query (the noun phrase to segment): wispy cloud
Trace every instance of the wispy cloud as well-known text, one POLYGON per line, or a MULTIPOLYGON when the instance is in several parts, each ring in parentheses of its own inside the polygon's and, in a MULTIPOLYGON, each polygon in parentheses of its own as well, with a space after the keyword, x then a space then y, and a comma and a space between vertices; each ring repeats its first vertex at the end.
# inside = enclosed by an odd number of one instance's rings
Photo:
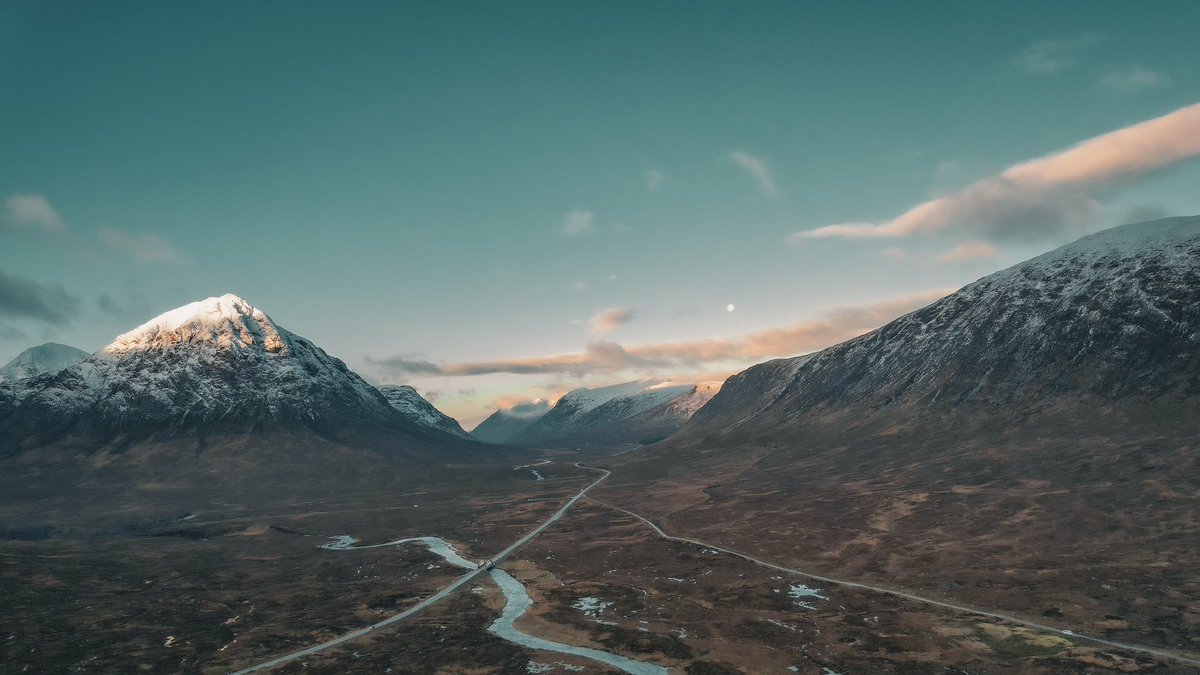
POLYGON ((1050 75, 1062 72, 1078 65, 1084 54, 1092 47, 1104 41, 1105 36, 1093 32, 1068 37, 1038 40, 1016 54, 1012 58, 1012 63, 1021 70, 1028 73, 1043 75, 1050 75))
POLYGON ((591 329, 594 334, 601 335, 607 334, 616 330, 633 318, 635 314, 634 310, 627 308, 611 308, 596 313, 590 320, 591 329))
POLYGON ((106 227, 99 230, 96 235, 102 243, 112 250, 143 264, 179 264, 184 260, 173 244, 159 236, 151 233, 132 235, 116 229, 106 227))
POLYGON ((926 305, 952 291, 938 291, 908 295, 877 303, 832 309, 819 319, 782 328, 759 332, 733 338, 665 343, 626 347, 615 342, 599 341, 587 345, 584 351, 540 357, 443 364, 401 357, 369 360, 375 367, 394 375, 472 376, 499 373, 526 374, 558 374, 579 377, 595 374, 609 374, 627 371, 654 373, 677 369, 696 370, 708 364, 733 362, 743 364, 767 358, 800 354, 823 348, 869 331, 897 317, 926 305))
POLYGON ((79 299, 58 286, 43 285, 31 279, 5 273, 0 270, 0 317, 7 319, 27 319, 59 326, 65 325, 78 315, 80 304, 79 299))
POLYGON ((768 196, 779 196, 781 193, 770 167, 766 160, 752 155, 741 150, 737 150, 730 153, 729 158, 752 177, 759 191, 768 196))
POLYGON ((644 169, 642 173, 645 189, 649 192, 656 192, 671 181, 670 176, 664 172, 657 169, 644 169))
POLYGON ((1128 66, 1108 70, 1097 81, 1097 86, 1101 89, 1110 93, 1118 95, 1132 94, 1164 85, 1168 82, 1168 78, 1159 72, 1138 66, 1128 66))
POLYGON ((596 228, 595 223, 595 213, 580 208, 576 208, 565 214, 562 219, 560 231, 562 235, 569 237, 576 237, 594 232, 596 228))
POLYGON ((1096 197, 1146 174, 1200 155, 1200 104, 1193 104, 1162 116, 1095 137, 1059 152, 1013 165, 1000 174, 986 178, 950 195, 921 203, 890 221, 835 224, 794 234, 792 240, 840 238, 845 239, 891 238, 938 232, 954 228, 997 239, 1020 236, 1043 236, 1086 223, 1102 209, 1096 197))
POLYGON ((14 194, 6 198, 5 202, 6 220, 20 226, 35 227, 51 233, 62 233, 66 228, 65 222, 46 197, 39 194, 14 194))
POLYGON ((940 255, 937 260, 944 264, 950 264, 980 260, 990 260, 1000 256, 1000 251, 994 246, 984 241, 970 241, 961 244, 940 255))

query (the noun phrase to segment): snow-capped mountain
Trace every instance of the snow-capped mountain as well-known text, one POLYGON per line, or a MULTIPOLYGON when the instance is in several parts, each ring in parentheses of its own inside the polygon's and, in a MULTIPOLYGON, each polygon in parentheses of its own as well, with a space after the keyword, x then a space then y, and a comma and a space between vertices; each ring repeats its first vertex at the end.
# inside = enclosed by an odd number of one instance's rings
POLYGON ((507 442, 529 445, 611 445, 652 442, 662 439, 675 431, 716 392, 720 385, 715 383, 677 385, 667 381, 649 379, 596 388, 586 388, 574 390, 563 396, 550 410, 527 425, 507 442))
POLYGON ((1107 400, 1129 397, 1196 396, 1200 388, 1200 216, 1127 225, 1100 232, 974 282, 951 295, 862 336, 811 355, 761 364, 731 378, 723 390, 695 415, 688 428, 723 434, 734 430, 776 433, 782 424, 794 425, 844 410, 856 416, 900 412, 923 415, 962 408, 1030 411, 1050 407, 1064 398, 1095 397, 1107 400))
POLYGON ((0 386, 0 444, 24 448, 64 435, 104 439, 164 429, 270 424, 295 425, 326 431, 355 425, 414 431, 419 428, 397 412, 377 389, 308 340, 279 326, 268 315, 237 296, 226 295, 198 301, 165 313, 120 336, 99 352, 57 373, 0 386))
POLYGON ((466 438, 471 438, 462 428, 457 420, 441 412, 412 387, 407 385, 389 385, 377 387, 393 408, 410 420, 421 426, 466 438))
POLYGON ((549 411, 550 407, 549 403, 542 399, 528 403, 520 404, 508 409, 499 409, 474 428, 471 432, 471 436, 483 442, 497 444, 506 444, 515 443, 526 429, 549 411))
POLYGON ((0 367, 0 383, 17 381, 45 374, 53 374, 82 361, 90 356, 87 352, 70 346, 51 342, 26 349, 2 367, 0 367))

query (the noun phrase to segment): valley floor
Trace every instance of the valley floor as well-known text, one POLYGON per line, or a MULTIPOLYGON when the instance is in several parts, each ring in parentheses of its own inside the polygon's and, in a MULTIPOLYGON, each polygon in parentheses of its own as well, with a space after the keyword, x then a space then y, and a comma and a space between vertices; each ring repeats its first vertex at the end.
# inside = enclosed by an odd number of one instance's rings
MULTIPOLYGON (((82 534, 37 541, 0 541, 0 625, 0 670, 7 672, 106 672, 117 671, 227 673, 327 640, 397 613, 453 582, 463 572, 417 544, 339 552, 320 549, 335 536, 350 533, 364 545, 429 534, 450 541, 466 559, 481 561, 510 545, 597 477, 560 456, 535 468, 499 469, 495 479, 457 484, 428 484, 394 495, 342 498, 196 515, 146 536, 82 534)), ((1080 643, 1058 635, 863 590, 831 586, 781 572, 711 548, 666 540, 639 519, 599 501, 584 499, 501 566, 524 586, 534 604, 514 625, 521 632, 557 642, 594 649, 679 673, 927 673, 1186 672, 1186 665, 1144 654, 1080 643)), ((608 667, 582 657, 522 648, 487 631, 506 603, 494 581, 482 574, 461 591, 408 620, 275 669, 282 673, 498 673, 611 672, 608 667)))

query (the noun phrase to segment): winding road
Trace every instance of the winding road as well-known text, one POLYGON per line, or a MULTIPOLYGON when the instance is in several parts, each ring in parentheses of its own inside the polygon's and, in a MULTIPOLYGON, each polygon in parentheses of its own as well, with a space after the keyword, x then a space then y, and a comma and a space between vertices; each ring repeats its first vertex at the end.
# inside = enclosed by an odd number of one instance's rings
MULTIPOLYGON (((413 616, 442 600, 488 571, 485 566, 478 566, 439 591, 406 610, 366 627, 352 631, 317 645, 283 655, 267 661, 237 671, 232 675, 239 675, 265 671, 301 658, 315 654, 349 642, 375 631, 413 616)), ((497 564, 539 535, 548 527, 556 522, 593 488, 611 475, 611 471, 585 466, 576 461, 576 467, 593 471, 601 471, 603 475, 582 489, 570 499, 556 512, 531 531, 490 559, 497 564)))
POLYGON ((1048 633, 1077 642, 1086 642, 1154 656, 1194 666, 1200 666, 1200 659, 1186 655, 1150 647, 1108 640, 1039 623, 1013 616, 911 594, 906 592, 823 576, 768 562, 740 552, 691 538, 675 536, 668 534, 648 519, 634 512, 607 503, 589 496, 588 500, 605 507, 628 515, 646 524, 660 537, 670 541, 689 544, 715 550, 768 568, 834 585, 885 594, 928 605, 995 619, 1048 633))

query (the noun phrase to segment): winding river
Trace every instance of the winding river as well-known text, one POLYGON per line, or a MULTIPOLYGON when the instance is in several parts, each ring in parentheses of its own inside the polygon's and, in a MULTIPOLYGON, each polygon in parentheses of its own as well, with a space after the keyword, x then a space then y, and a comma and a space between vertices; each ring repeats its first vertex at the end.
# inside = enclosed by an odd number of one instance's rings
MULTIPOLYGON (((533 601, 522 584, 506 572, 498 568, 494 568, 488 571, 505 596, 506 604, 501 614, 487 630, 503 639, 531 649, 566 654, 593 660, 624 671, 633 675, 666 675, 670 672, 663 667, 638 661, 603 651, 556 642, 529 635, 518 630, 514 624, 533 605, 533 601)), ((470 570, 478 569, 477 564, 462 557, 453 546, 441 538, 425 536, 400 539, 385 543, 359 546, 354 544, 358 541, 346 534, 330 538, 334 541, 321 547, 328 550, 342 551, 393 546, 408 543, 421 543, 431 552, 440 556, 450 564, 470 570)))

